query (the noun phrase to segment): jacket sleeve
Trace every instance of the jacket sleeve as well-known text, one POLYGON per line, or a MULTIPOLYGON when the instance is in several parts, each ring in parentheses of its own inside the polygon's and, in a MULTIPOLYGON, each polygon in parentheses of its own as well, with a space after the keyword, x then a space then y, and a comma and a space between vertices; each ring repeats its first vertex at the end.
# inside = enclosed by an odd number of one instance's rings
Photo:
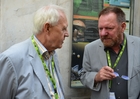
POLYGON ((15 76, 16 74, 14 67, 10 59, 2 54, 0 54, 0 98, 3 99, 14 99, 16 91, 17 85, 17 77, 15 76))
POLYGON ((97 73, 98 72, 93 71, 91 68, 91 64, 89 56, 91 55, 89 55, 90 53, 89 54, 90 50, 89 52, 86 46, 85 48, 83 60, 83 69, 81 73, 81 77, 80 78, 83 85, 91 89, 91 90, 98 91, 99 91, 101 87, 101 83, 97 83, 95 87, 94 83, 95 85, 94 79, 97 73))

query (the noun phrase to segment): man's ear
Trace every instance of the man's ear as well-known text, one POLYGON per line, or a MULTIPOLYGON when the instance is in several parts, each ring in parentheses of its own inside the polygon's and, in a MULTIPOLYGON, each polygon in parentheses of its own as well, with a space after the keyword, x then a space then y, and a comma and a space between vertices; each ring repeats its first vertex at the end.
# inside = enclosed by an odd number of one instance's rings
POLYGON ((49 32, 50 24, 49 23, 45 23, 43 27, 43 31, 45 32, 49 32))
POLYGON ((122 22, 121 26, 122 28, 123 33, 124 32, 126 28, 126 23, 124 22, 122 22))

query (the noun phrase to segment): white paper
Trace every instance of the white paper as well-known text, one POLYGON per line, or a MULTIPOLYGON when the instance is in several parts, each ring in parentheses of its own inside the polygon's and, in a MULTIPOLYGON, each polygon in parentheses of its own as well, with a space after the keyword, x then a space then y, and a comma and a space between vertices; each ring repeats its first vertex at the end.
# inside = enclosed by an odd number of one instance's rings
POLYGON ((114 92, 110 92, 110 99, 116 99, 115 96, 114 92))

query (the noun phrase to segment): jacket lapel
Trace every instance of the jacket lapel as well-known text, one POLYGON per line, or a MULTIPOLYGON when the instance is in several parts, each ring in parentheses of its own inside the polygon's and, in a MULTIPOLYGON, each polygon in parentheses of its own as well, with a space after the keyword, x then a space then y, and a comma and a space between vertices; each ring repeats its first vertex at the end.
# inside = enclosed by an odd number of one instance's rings
POLYGON ((99 47, 98 51, 99 55, 102 65, 103 66, 107 65, 106 52, 104 51, 104 47, 102 43, 101 42, 100 40, 99 47))
MULTIPOLYGON (((135 49, 134 44, 134 42, 131 38, 130 40, 128 35, 127 37, 127 42, 128 56, 128 77, 131 77, 132 75, 131 76, 132 72, 134 63, 133 59, 134 61, 134 51, 135 53, 134 47, 135 49)), ((128 81, 128 92, 130 89, 129 90, 130 82, 131 81, 128 81)))
POLYGON ((46 75, 44 71, 44 68, 40 59, 37 53, 36 52, 36 51, 30 39, 31 44, 30 42, 29 53, 29 54, 32 58, 31 59, 31 65, 37 77, 40 81, 45 91, 48 95, 49 97, 50 95, 50 99, 51 98, 50 94, 48 93, 50 93, 47 80, 46 77, 46 75))

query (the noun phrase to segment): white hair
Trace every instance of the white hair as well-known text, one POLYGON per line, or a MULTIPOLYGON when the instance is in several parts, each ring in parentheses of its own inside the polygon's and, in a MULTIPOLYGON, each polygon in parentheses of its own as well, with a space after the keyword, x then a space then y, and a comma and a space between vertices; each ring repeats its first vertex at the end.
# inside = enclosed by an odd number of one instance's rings
POLYGON ((53 26, 57 24, 60 18, 60 12, 63 13, 64 13, 64 9, 62 7, 55 5, 48 5, 50 6, 45 6, 36 11, 36 12, 33 19, 33 23, 34 27, 33 32, 35 35, 41 32, 45 23, 49 23, 50 24, 53 26))

